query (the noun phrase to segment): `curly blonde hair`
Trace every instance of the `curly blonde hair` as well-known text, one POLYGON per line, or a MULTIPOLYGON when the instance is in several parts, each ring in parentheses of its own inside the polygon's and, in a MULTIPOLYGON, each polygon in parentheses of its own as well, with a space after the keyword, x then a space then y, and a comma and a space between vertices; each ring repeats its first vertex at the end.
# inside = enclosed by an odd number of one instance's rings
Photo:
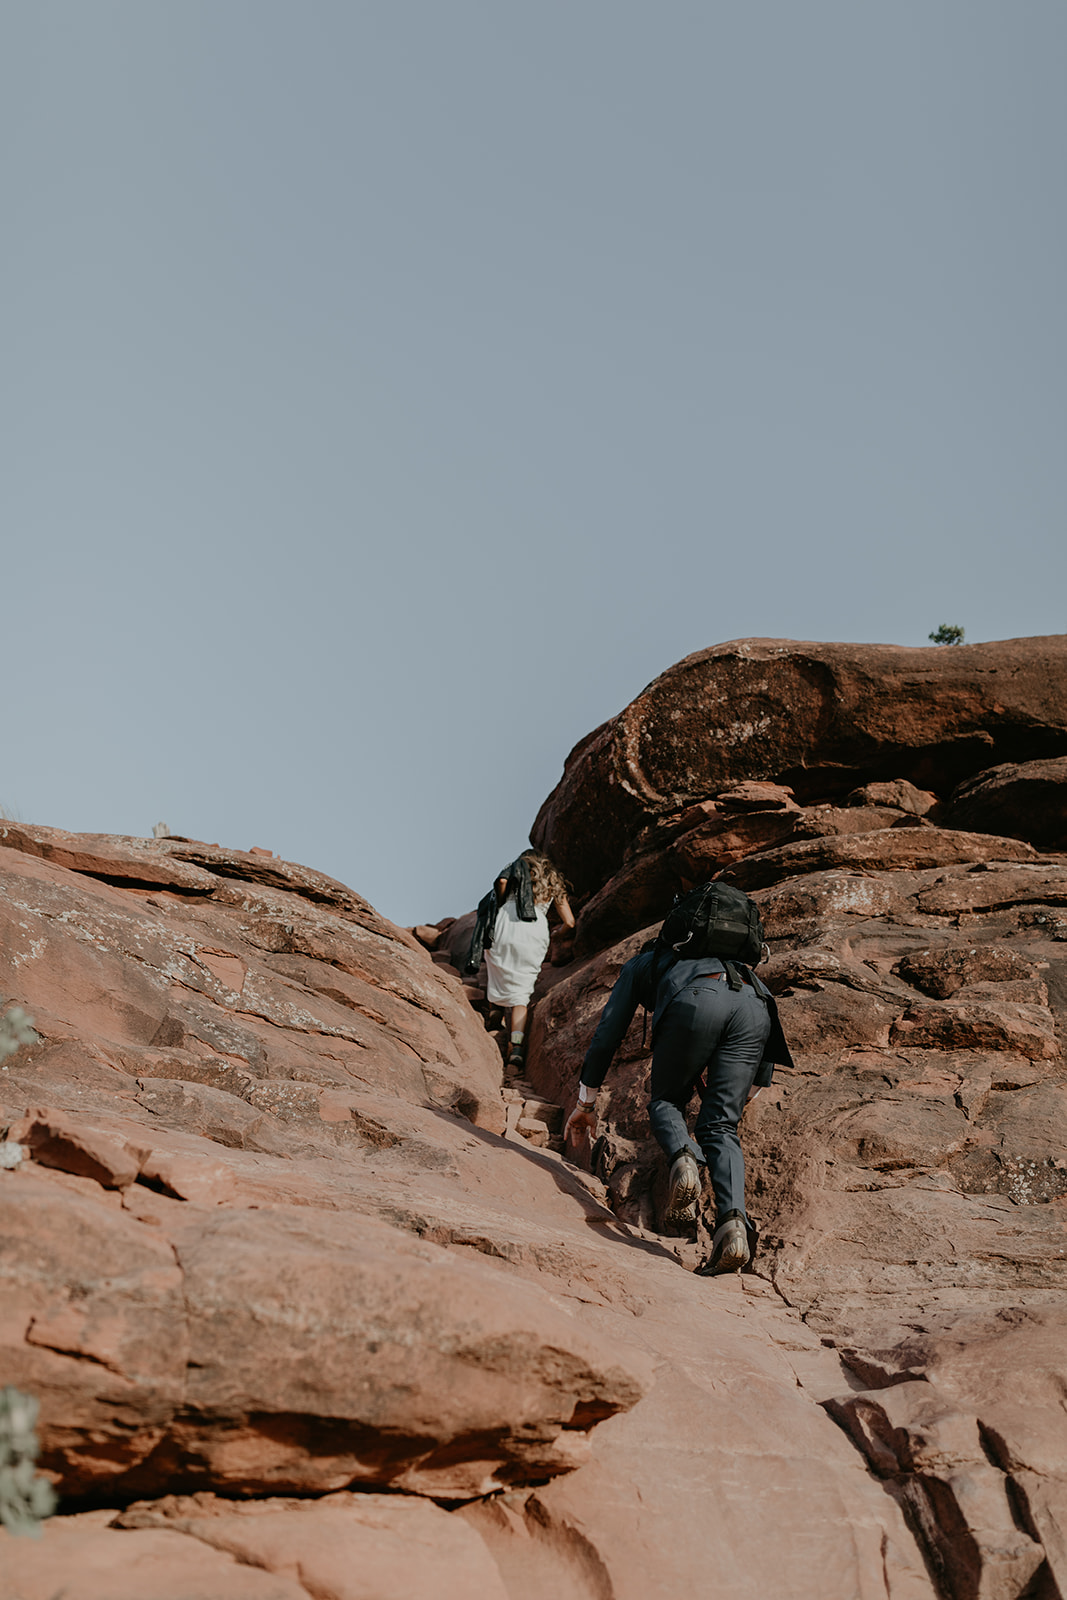
POLYGON ((529 865, 535 903, 544 903, 558 900, 567 896, 570 887, 567 881, 556 867, 549 857, 532 849, 522 852, 529 865))

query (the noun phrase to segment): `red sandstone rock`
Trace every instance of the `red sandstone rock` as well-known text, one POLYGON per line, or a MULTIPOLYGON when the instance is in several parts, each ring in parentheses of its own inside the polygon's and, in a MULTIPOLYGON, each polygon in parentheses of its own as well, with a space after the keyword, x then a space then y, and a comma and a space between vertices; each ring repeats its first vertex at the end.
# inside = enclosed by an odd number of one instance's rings
POLYGON ((893 1477, 916 1506, 951 1593, 1019 1594, 1027 1567, 1036 1574, 1037 1592, 1063 1590, 1067 1575, 1061 1513, 1067 1486, 1062 1464, 1062 1434, 1057 1396, 1064 1380, 1065 1325, 1063 1308, 1039 1307, 928 1315, 919 1328, 884 1321, 864 1351, 855 1350, 847 1357, 859 1376, 877 1384, 877 1390, 834 1403, 876 1469, 893 1477), (997 1479, 1008 1493, 1012 1515, 1005 1522, 997 1479), (925 1383, 901 1381, 922 1372, 925 1383))
MULTIPOLYGON (((42 1539, 16 1538, 0 1529, 0 1600, 127 1600, 312 1600, 312 1593, 292 1578, 242 1564, 232 1555, 166 1528, 119 1532, 106 1525, 116 1514, 111 1510, 55 1519, 46 1525, 42 1539)), ((320 1591, 313 1600, 327 1600, 326 1591, 320 1591)))
POLYGON ((137 1505, 116 1519, 118 1529, 169 1528, 236 1557, 242 1565, 295 1579, 319 1600, 422 1600, 431 1595, 437 1600, 510 1600, 497 1568, 482 1540, 465 1522, 424 1499, 415 1496, 336 1493, 314 1502, 272 1499, 249 1503, 220 1500, 208 1494, 137 1505))
POLYGON ((957 876, 929 888, 917 902, 921 912, 938 916, 959 916, 964 913, 992 911, 1004 907, 1023 905, 1067 905, 1067 865, 1037 863, 1013 869, 1002 867, 1000 863, 1005 859, 998 850, 996 864, 986 863, 986 869, 961 877, 957 876))
POLYGON ((386 1083, 403 1098, 451 1107, 502 1132, 498 1057, 466 1005, 458 981, 437 969, 417 943, 388 925, 345 887, 285 862, 252 860, 247 881, 236 875, 248 865, 241 853, 201 848, 195 853, 219 867, 219 876, 199 867, 200 878, 179 897, 132 889, 132 873, 174 865, 175 840, 79 842, 79 836, 23 827, 1 840, 0 879, 0 993, 20 996, 51 1049, 63 1040, 91 1042, 112 1065, 124 1062, 132 1076, 183 1077, 182 1071, 142 1072, 137 1058, 145 1049, 224 1061, 259 1076, 295 1078, 330 1084, 386 1083), (131 876, 125 887, 96 875, 105 864, 121 863, 131 876), (78 867, 56 866, 45 855, 56 851, 78 867))
POLYGON ((867 833, 898 825, 903 821, 920 821, 915 816, 883 805, 848 805, 844 806, 822 805, 807 808, 798 820, 793 834, 798 839, 819 837, 836 834, 867 833))
POLYGON ((687 887, 705 880, 730 864, 750 854, 766 850, 782 843, 794 835, 803 815, 800 808, 791 805, 763 811, 747 811, 735 817, 727 816, 694 828, 676 840, 668 855, 677 872, 679 879, 687 887))
POLYGON ((1025 839, 1040 849, 1067 850, 1067 756, 1058 758, 997 766, 979 773, 961 784, 951 796, 946 809, 946 820, 950 826, 988 833, 993 832, 1025 839))
POLYGON ((704 1297, 684 1295, 685 1279, 665 1267, 657 1276, 657 1294, 640 1321, 643 1333, 665 1357, 660 1383, 634 1413, 596 1434, 590 1466, 521 1500, 475 1503, 462 1513, 482 1534, 513 1594, 610 1594, 621 1600, 639 1600, 649 1594, 839 1595, 875 1600, 888 1595, 932 1600, 934 1591, 899 1510, 884 1494, 880 1508, 868 1495, 873 1479, 855 1471, 847 1439, 825 1437, 810 1399, 829 1383, 832 1389, 849 1387, 841 1365, 804 1327, 784 1318, 769 1285, 757 1279, 688 1280, 704 1297), (792 1393, 776 1383, 759 1338, 783 1341, 778 1354, 795 1373, 792 1393), (716 1513, 685 1535, 677 1523, 680 1509, 713 1504, 716 1513), (818 1530, 844 1520, 853 1533, 851 1544, 825 1544, 818 1530), (716 1305, 723 1311, 714 1343, 701 1337, 704 1316, 716 1305), (794 1490, 803 1481, 808 1520, 797 1520, 794 1490))
POLYGON ((157 1189, 180 1200, 194 1202, 203 1207, 220 1204, 233 1198, 236 1186, 233 1171, 225 1161, 213 1158, 207 1153, 174 1151, 153 1149, 143 1162, 140 1173, 141 1181, 151 1189, 157 1189))
POLYGON ((60 1472, 65 1485, 107 1484, 149 1455, 163 1437, 185 1391, 188 1341, 181 1272, 167 1241, 105 1201, 106 1192, 83 1178, 84 1192, 76 1192, 30 1166, 5 1175, 0 1190, 0 1234, 4 1241, 4 1303, 0 1332, 4 1380, 42 1400, 39 1430, 44 1450, 43 1465, 60 1472))
POLYGON ((876 782, 865 785, 853 791, 847 798, 848 807, 889 807, 905 813, 924 816, 930 813, 938 804, 938 796, 931 791, 919 789, 905 780, 900 779, 890 782, 876 782))
POLYGON ((729 881, 750 891, 792 876, 840 867, 855 871, 918 870, 969 862, 985 867, 989 861, 1035 861, 1037 856, 1021 843, 978 834, 933 828, 920 830, 891 828, 874 832, 812 839, 766 851, 759 856, 738 863, 729 870, 729 881))
POLYGON ((38 1164, 85 1176, 110 1189, 123 1189, 137 1178, 140 1168, 140 1155, 131 1150, 126 1141, 87 1126, 59 1113, 40 1110, 28 1114, 9 1129, 9 1137, 24 1145, 38 1164))
POLYGON ((942 649, 846 644, 816 644, 758 639, 731 642, 690 656, 655 680, 626 710, 583 740, 568 757, 562 780, 540 810, 531 838, 560 864, 582 899, 603 885, 621 866, 627 844, 651 819, 755 779, 790 786, 801 804, 841 796, 873 781, 903 779, 916 788, 945 796, 968 776, 999 763, 1060 757, 1067 751, 1067 635, 942 649))
POLYGON ((763 811, 776 808, 789 811, 798 810, 793 798, 793 791, 787 787, 769 782, 748 781, 720 791, 715 798, 717 806, 727 811, 763 811))
POLYGON ((932 1564, 948 1592, 1014 1597, 1024 1593, 1045 1558, 1044 1548, 1021 1527, 1004 1473, 987 1461, 977 1417, 959 1410, 929 1383, 914 1382, 847 1396, 828 1405, 861 1446, 876 1472, 899 1483, 915 1522, 924 1532, 932 1564))
POLYGON ((992 945, 971 946, 963 945, 913 951, 899 963, 896 970, 908 984, 935 998, 947 999, 964 986, 988 980, 999 983, 1017 979, 1030 979, 1035 971, 1034 963, 1026 960, 1013 950, 992 945))
POLYGON ((534 1289, 514 1285, 504 1294, 483 1262, 462 1260, 383 1223, 304 1208, 205 1212, 193 1207, 163 1215, 162 1238, 121 1213, 47 1182, 31 1170, 13 1173, 0 1191, 7 1264, 4 1370, 11 1381, 40 1398, 43 1461, 70 1495, 114 1477, 121 1492, 159 1492, 173 1485, 321 1492, 355 1481, 459 1498, 573 1468, 582 1458, 585 1429, 639 1397, 640 1384, 620 1347, 608 1350, 534 1289))
POLYGON ((1055 1059, 1060 1053, 1053 1020, 1045 1007, 1020 1005, 1004 1000, 990 1005, 951 1002, 943 1005, 914 1007, 897 1020, 892 1031, 892 1043, 917 1048, 937 1048, 955 1050, 1011 1050, 1030 1060, 1055 1059))
MULTIPOLYGON (((720 874, 749 891, 784 878, 841 866, 849 869, 920 868, 967 861, 986 866, 994 846, 988 836, 924 827, 922 833, 901 832, 886 821, 921 822, 918 817, 865 807, 800 809, 790 804, 773 810, 740 813, 733 819, 717 811, 661 847, 632 859, 581 907, 571 954, 580 960, 666 915, 677 894, 720 874)), ((994 850, 1004 860, 1035 860, 1029 847, 1016 841, 998 840, 994 850)))
POLYGON ((637 927, 664 916, 671 904, 680 882, 676 869, 667 854, 645 855, 625 867, 589 900, 578 916, 573 949, 579 959, 615 942, 637 927))

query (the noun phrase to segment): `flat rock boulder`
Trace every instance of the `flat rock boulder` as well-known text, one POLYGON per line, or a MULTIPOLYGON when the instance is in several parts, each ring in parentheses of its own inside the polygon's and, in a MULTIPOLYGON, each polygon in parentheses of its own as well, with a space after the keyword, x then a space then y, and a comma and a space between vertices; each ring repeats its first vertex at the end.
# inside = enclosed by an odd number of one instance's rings
POLYGON ((461 1499, 575 1468, 594 1423, 634 1404, 642 1391, 642 1363, 595 1338, 533 1285, 503 1285, 478 1256, 466 1261, 383 1222, 301 1207, 256 1209, 177 1207, 151 1225, 113 1204, 86 1179, 60 1182, 31 1164, 6 1176, 0 1195, 6 1263, 4 1374, 40 1400, 42 1461, 69 1496, 107 1485, 111 1494, 157 1493, 174 1487, 317 1493, 357 1483, 461 1499))
POLYGON ((419 1496, 339 1492, 312 1501, 272 1497, 253 1502, 227 1500, 203 1493, 193 1496, 168 1496, 159 1501, 136 1504, 114 1519, 115 1544, 121 1549, 123 1532, 155 1528, 178 1532, 209 1548, 235 1557, 244 1567, 295 1579, 313 1596, 330 1600, 374 1600, 381 1595, 413 1600, 432 1594, 436 1600, 467 1600, 474 1594, 489 1600, 509 1600, 498 1569, 483 1542, 466 1522, 419 1496))
POLYGON ((109 1526, 116 1513, 107 1510, 51 1519, 40 1538, 16 1537, 0 1529, 0 1600, 126 1600, 276 1600, 311 1600, 311 1593, 293 1576, 269 1572, 238 1561, 237 1557, 165 1527, 120 1532, 109 1526))
POLYGON ((1036 853, 1022 842, 966 832, 932 827, 928 829, 886 829, 852 835, 812 839, 762 852, 730 868, 727 880, 750 892, 790 877, 837 868, 866 872, 893 870, 921 870, 970 862, 985 869, 991 860, 1012 861, 1035 861, 1036 853))
POLYGON ((907 814, 925 816, 938 807, 938 796, 931 791, 919 789, 907 780, 900 779, 890 782, 875 782, 864 785, 852 792, 847 799, 848 806, 861 808, 873 806, 889 807, 907 814))

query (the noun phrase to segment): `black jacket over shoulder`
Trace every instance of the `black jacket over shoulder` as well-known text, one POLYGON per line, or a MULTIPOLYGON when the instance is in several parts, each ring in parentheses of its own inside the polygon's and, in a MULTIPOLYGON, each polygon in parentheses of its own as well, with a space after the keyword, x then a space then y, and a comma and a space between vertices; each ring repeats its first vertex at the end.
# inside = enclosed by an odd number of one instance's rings
MULTIPOLYGON (((609 997, 583 1063, 580 1081, 593 1088, 602 1084, 616 1052, 626 1033, 638 1006, 652 1000, 650 989, 657 951, 650 946, 624 965, 609 997)), ((714 956, 698 959, 676 959, 657 982, 652 1019, 652 1039, 654 1044, 657 1025, 673 999, 694 979, 725 971, 723 962, 714 956)), ((765 1087, 772 1082, 774 1064, 794 1065, 783 1031, 774 997, 753 971, 739 963, 733 963, 768 1005, 772 1024, 763 1059, 754 1081, 756 1086, 765 1087)))

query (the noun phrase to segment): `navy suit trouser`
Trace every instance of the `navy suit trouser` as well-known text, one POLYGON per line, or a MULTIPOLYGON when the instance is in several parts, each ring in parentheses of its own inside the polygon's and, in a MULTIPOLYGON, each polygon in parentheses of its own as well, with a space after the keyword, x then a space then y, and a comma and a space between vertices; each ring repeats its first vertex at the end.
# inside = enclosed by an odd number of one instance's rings
POLYGON ((747 984, 739 991, 731 990, 725 977, 698 977, 671 1001, 658 1023, 653 1044, 649 1112, 653 1133, 669 1158, 687 1148, 698 1161, 707 1161, 718 1217, 733 1209, 745 1215, 744 1160, 737 1130, 749 1091, 760 1066, 772 1023, 767 1003, 747 984), (688 1132, 685 1115, 700 1074, 707 1074, 693 1141, 688 1132))

